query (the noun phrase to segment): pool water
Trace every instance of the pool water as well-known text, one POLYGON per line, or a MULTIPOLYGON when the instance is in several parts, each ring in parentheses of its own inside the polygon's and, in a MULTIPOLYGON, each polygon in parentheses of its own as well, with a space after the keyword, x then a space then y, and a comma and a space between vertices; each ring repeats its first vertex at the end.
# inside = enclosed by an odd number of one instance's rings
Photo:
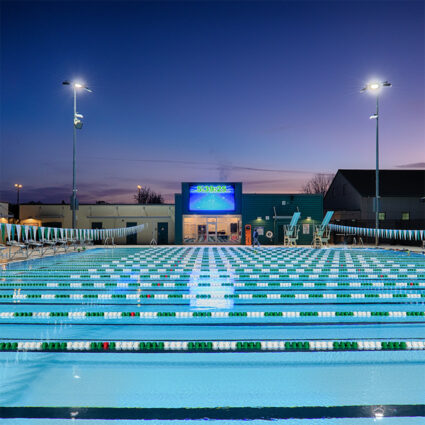
POLYGON ((10 423, 64 423, 78 419, 78 423, 131 422, 149 419, 149 423, 181 423, 185 418, 194 424, 205 418, 222 423, 234 423, 247 419, 257 424, 273 419, 296 424, 361 424, 379 420, 383 424, 408 424, 425 423, 425 334, 424 329, 425 263, 423 255, 371 249, 340 249, 221 247, 144 247, 130 248, 92 249, 84 252, 10 264, 0 272, 0 415, 10 423))

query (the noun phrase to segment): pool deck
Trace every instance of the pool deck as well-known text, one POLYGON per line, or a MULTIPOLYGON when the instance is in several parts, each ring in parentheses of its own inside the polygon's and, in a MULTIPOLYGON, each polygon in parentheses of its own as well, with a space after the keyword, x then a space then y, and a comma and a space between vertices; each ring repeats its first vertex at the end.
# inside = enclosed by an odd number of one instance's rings
MULTIPOLYGON (((10 260, 7 258, 0 258, 0 265, 4 264, 41 258, 45 258, 72 253, 81 252, 81 248, 78 249, 69 249, 66 253, 64 250, 54 253, 50 250, 42 256, 37 252, 31 253, 29 257, 22 255, 14 257, 10 260)), ((380 249, 395 251, 400 251, 424 254, 425 256, 425 249, 418 246, 395 245, 383 244, 378 247, 380 249)), ((112 249, 117 248, 152 248, 152 245, 89 245, 85 247, 86 250, 104 248, 108 248, 112 249)), ((355 245, 345 245, 340 244, 336 245, 330 245, 324 249, 332 248, 361 249, 372 249, 376 248, 374 244, 364 245, 365 246, 355 245)), ((160 246, 181 247, 227 247, 231 246, 236 248, 239 247, 245 247, 245 245, 176 245, 162 245, 160 246)), ((260 248, 269 248, 284 247, 284 245, 264 245, 260 248)), ((297 248, 311 248, 311 245, 298 245, 297 248)), ((11 253, 14 254, 19 249, 15 247, 11 247, 11 253)), ((9 247, 7 251, 9 254, 9 247)))

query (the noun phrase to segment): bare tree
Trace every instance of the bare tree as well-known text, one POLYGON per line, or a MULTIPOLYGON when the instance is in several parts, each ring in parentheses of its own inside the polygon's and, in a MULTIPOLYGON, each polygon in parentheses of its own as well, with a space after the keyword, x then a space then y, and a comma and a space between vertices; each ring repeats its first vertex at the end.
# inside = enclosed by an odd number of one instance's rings
POLYGON ((302 187, 302 192, 309 194, 320 194, 325 195, 334 177, 334 174, 324 174, 320 173, 322 174, 317 174, 313 177, 302 187))
POLYGON ((138 188, 138 192, 134 197, 134 198, 137 204, 163 204, 164 202, 163 196, 160 194, 155 192, 148 187, 143 187, 139 189, 138 188))

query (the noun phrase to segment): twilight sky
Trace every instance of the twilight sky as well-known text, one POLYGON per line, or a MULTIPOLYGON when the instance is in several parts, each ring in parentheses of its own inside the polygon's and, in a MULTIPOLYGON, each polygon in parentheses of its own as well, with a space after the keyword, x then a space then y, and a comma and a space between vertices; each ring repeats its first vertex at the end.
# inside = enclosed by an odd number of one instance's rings
POLYGON ((425 166, 425 5, 424 1, 396 1, 181 2, 47 1, 1 1, 1 35, 0 200, 15 201, 14 182, 23 184, 20 201, 69 202, 72 181, 72 91, 61 83, 65 78, 84 81, 94 92, 78 95, 78 111, 85 116, 83 129, 77 135, 77 184, 80 202, 105 201, 131 203, 138 184, 150 186, 172 200, 171 194, 180 190, 180 181, 243 181, 245 192, 297 192, 315 172, 334 173, 339 168, 375 168, 375 122, 369 119, 375 108, 373 96, 358 92, 364 83, 375 77, 389 81, 394 85, 381 96, 380 144, 382 168, 425 166))

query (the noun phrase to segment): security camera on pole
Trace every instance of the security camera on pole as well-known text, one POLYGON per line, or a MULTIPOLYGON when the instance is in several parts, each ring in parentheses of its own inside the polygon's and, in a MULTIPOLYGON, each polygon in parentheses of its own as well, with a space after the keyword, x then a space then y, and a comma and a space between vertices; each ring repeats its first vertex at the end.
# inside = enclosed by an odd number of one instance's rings
POLYGON ((81 120, 84 115, 77 113, 76 98, 77 100, 77 89, 83 89, 89 92, 93 92, 89 88, 85 86, 80 83, 74 82, 65 81, 61 84, 72 86, 73 90, 74 98, 74 111, 73 150, 73 186, 70 205, 72 212, 72 228, 76 228, 76 210, 78 209, 78 205, 76 183, 76 130, 82 128, 83 124, 81 120))

